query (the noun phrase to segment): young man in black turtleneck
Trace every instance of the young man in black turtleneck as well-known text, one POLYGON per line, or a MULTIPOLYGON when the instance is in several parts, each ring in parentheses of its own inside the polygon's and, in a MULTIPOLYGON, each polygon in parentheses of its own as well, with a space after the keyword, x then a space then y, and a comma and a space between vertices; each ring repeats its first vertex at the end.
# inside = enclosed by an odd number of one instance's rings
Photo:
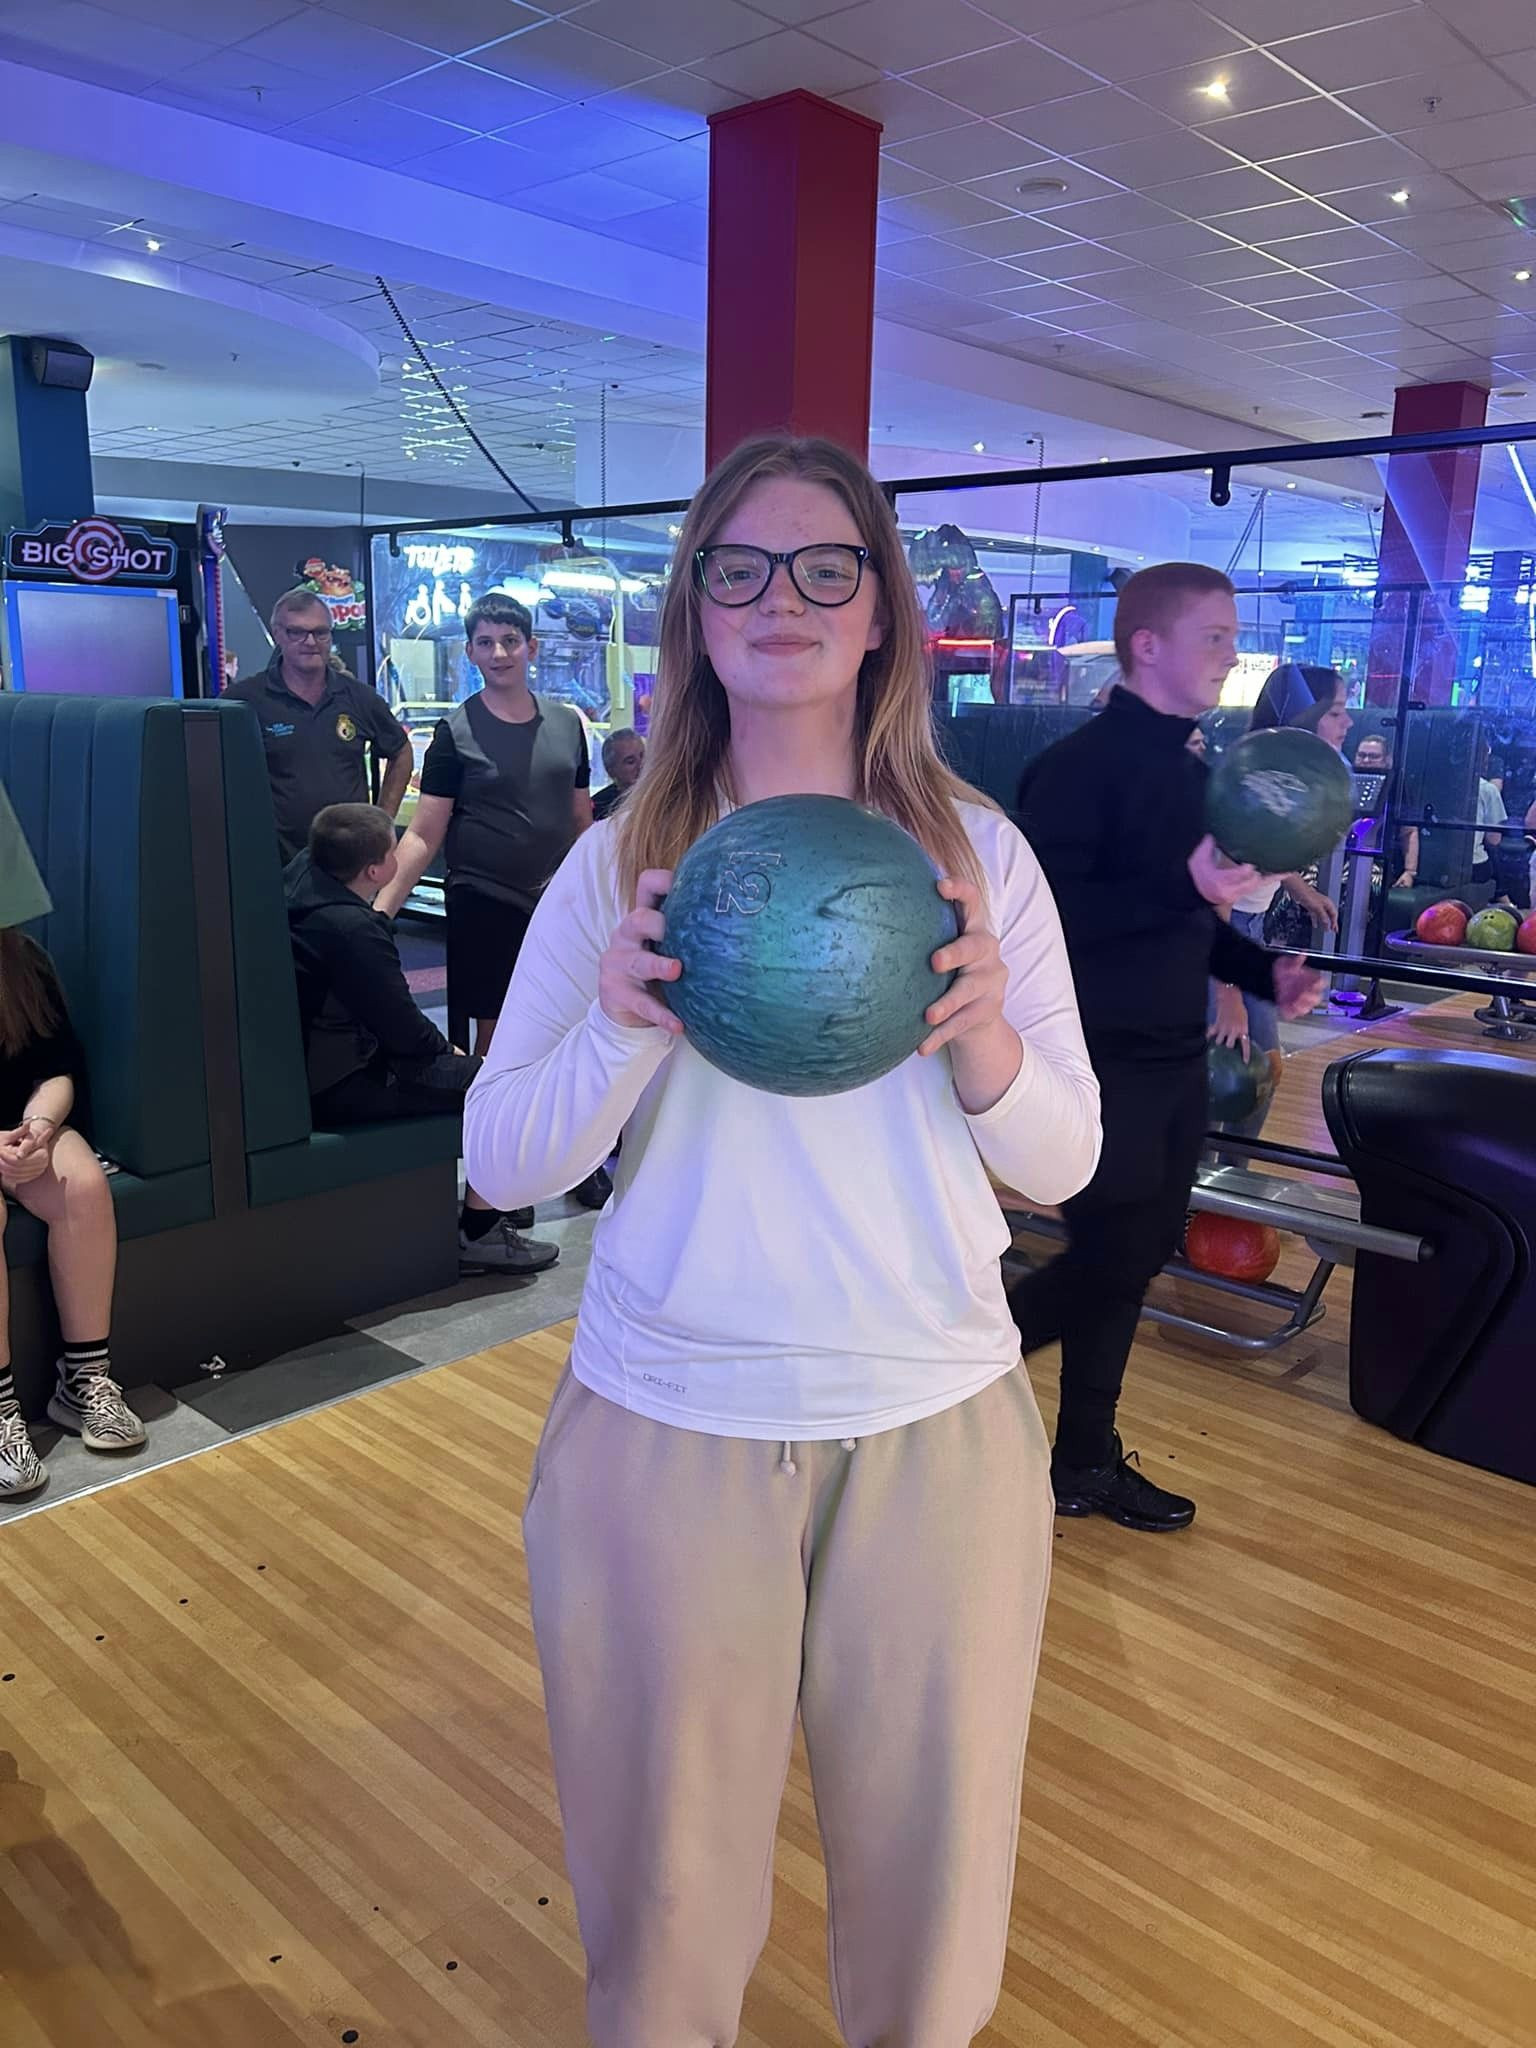
POLYGON ((1114 637, 1124 679, 1101 714, 1030 763, 1018 793, 1022 827, 1050 882, 1062 917, 1087 1042, 1100 1081, 1104 1138, 1100 1164, 1089 1187, 1064 1205, 1067 1250, 1014 1288, 1011 1298, 1025 1353, 1061 1339, 1061 1403, 1052 1466, 1059 1513, 1103 1513, 1129 1527, 1161 1531, 1189 1525, 1195 1504, 1153 1484, 1125 1459, 1115 1425, 1117 1403, 1146 1288, 1178 1245, 1207 1120, 1205 1049, 1208 976, 1274 1001, 1286 1019, 1311 1008, 1322 981, 1298 959, 1275 956, 1233 932, 1219 914, 1256 885, 1255 869, 1224 864, 1204 826, 1205 765, 1186 746, 1195 719, 1215 706, 1236 658, 1237 616, 1233 584, 1219 572, 1199 564, 1167 563, 1139 572, 1120 591, 1114 637))

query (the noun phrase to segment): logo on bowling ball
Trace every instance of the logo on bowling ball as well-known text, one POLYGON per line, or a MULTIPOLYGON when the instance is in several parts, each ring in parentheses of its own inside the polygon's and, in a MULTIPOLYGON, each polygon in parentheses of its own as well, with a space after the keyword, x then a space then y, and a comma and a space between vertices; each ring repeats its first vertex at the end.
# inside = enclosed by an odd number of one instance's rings
POLYGON ((738 856, 736 861, 722 870, 715 908, 720 915, 735 914, 754 917, 767 907, 772 893, 771 879, 766 870, 781 865, 782 857, 778 852, 738 856))
POLYGON ((1276 817, 1289 818, 1308 793, 1306 784, 1299 776, 1280 770, 1257 770, 1245 774, 1242 779, 1243 792, 1276 817))

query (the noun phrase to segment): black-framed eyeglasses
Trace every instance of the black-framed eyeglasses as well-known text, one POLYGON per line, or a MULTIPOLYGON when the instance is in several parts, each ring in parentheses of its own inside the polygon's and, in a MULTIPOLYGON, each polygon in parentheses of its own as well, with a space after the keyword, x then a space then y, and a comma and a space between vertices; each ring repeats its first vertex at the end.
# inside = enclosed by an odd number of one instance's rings
POLYGON ((784 565, 796 590, 812 604, 829 608, 848 604, 858 593, 870 551, 865 547, 839 543, 816 543, 780 553, 748 544, 715 544, 698 549, 693 561, 700 590, 715 603, 734 608, 750 605, 764 595, 778 566, 784 565))
POLYGON ((323 645, 329 643, 333 637, 331 628, 298 628, 285 625, 280 629, 285 638, 296 643, 311 642, 317 645, 323 645))

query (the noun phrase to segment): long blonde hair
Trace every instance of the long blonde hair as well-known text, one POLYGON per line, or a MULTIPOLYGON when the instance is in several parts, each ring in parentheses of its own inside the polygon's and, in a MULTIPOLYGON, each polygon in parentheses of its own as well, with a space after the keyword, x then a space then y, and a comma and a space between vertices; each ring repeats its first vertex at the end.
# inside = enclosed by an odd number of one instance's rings
POLYGON ((842 500, 860 531, 878 580, 882 643, 863 658, 859 673, 854 738, 857 799, 909 830, 945 874, 982 885, 980 867, 955 807, 962 802, 992 805, 950 771, 939 752, 932 725, 929 670, 921 612, 891 506, 865 464, 831 441, 772 435, 747 441, 715 467, 693 500, 682 528, 661 616, 658 672, 644 771, 619 812, 619 876, 622 901, 632 902, 643 870, 672 868, 691 844, 716 821, 721 791, 731 800, 729 702, 704 649, 695 551, 710 543, 749 489, 766 480, 790 478, 830 488, 842 500))

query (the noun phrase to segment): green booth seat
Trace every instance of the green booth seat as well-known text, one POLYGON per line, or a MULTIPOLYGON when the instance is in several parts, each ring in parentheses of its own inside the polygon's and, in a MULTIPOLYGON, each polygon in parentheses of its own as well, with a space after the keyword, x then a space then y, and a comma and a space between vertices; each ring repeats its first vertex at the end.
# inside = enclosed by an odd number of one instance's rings
MULTIPOLYGON (((332 1333, 349 1318, 450 1285, 457 1277, 457 1117, 374 1125, 332 1134, 312 1128, 270 795, 256 717, 248 705, 0 694, 0 773, 53 900, 53 912, 29 927, 55 960, 87 1058, 90 1097, 81 1120, 99 1150, 120 1168, 111 1178, 121 1237, 113 1333, 115 1369, 127 1385, 192 1381, 212 1358, 245 1366, 332 1333)), ((12 1340, 18 1387, 28 1414, 44 1406, 59 1338, 47 1281, 44 1232, 10 1203, 5 1257, 12 1274, 12 1340)))

